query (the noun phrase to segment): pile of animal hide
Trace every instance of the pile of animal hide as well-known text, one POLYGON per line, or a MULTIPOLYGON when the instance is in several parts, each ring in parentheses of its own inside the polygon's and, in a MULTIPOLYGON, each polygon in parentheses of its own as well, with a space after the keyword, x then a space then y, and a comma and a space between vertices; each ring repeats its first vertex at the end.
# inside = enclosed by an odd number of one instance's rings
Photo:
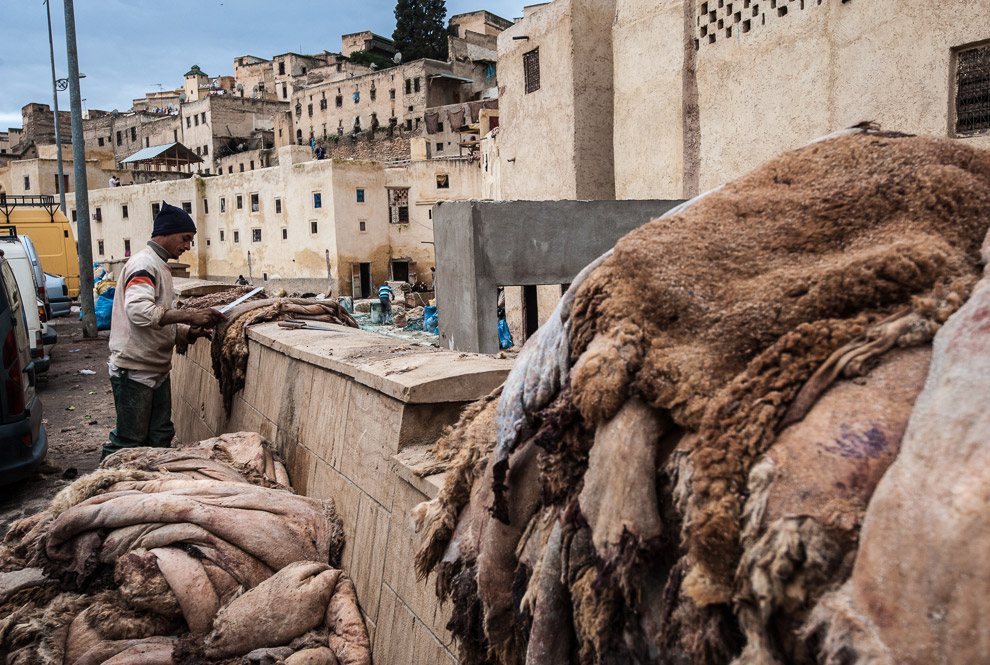
MULTIPOLYGON (((180 301, 176 304, 176 309, 193 308, 220 308, 234 301, 252 291, 255 287, 247 286, 235 286, 229 289, 201 296, 195 297, 180 301)), ((266 298, 265 292, 262 291, 249 298, 246 302, 261 300, 266 298)))
POLYGON ((440 494, 414 511, 424 539, 415 561, 419 575, 435 572, 438 597, 454 604, 450 625, 464 664, 639 663, 717 664, 990 662, 987 595, 990 567, 983 553, 990 535, 986 400, 990 397, 990 287, 970 296, 989 256, 980 252, 990 224, 990 154, 951 140, 909 136, 861 125, 794 150, 632 232, 580 273, 547 323, 526 343, 502 389, 469 408, 432 450, 447 472, 440 494))
POLYGON ((250 326, 259 323, 283 320, 289 318, 336 324, 354 328, 359 327, 356 321, 346 309, 335 301, 318 301, 302 299, 276 299, 248 300, 226 313, 226 318, 215 329, 211 347, 211 355, 214 374, 218 381, 226 414, 230 414, 234 394, 244 387, 248 356, 247 330, 250 326))
POLYGON ((121 451, 105 459, 98 470, 75 481, 56 496, 46 510, 13 523, 0 549, 0 661, 9 665, 200 665, 211 662, 304 665, 370 665, 369 639, 351 581, 337 567, 343 545, 342 526, 333 504, 294 494, 284 469, 259 434, 237 432, 178 449, 140 448, 121 451))

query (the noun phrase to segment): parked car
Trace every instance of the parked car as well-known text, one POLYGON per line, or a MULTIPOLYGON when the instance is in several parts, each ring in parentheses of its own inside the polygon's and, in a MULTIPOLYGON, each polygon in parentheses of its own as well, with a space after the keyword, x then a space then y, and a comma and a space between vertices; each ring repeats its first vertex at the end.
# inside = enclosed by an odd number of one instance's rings
POLYGON ((44 272, 44 276, 46 285, 46 291, 51 309, 52 317, 64 316, 70 314, 72 304, 72 300, 68 294, 67 280, 63 277, 46 272, 44 272))
POLYGON ((11 225, 0 225, 0 250, 7 261, 16 281, 20 294, 20 300, 23 304, 28 331, 28 338, 35 369, 38 373, 46 371, 50 365, 50 356, 45 354, 45 345, 54 345, 56 338, 54 329, 49 331, 49 340, 44 340, 43 320, 45 316, 44 308, 37 306, 37 292, 32 265, 23 245, 16 235, 16 228, 11 225))
POLYGON ((23 246, 31 265, 37 289, 38 299, 44 303, 46 320, 52 318, 52 312, 48 295, 44 271, 33 242, 28 235, 19 234, 18 238, 23 246))
POLYGON ((0 485, 5 485, 25 477, 34 471, 47 454, 47 435, 42 420, 42 405, 36 394, 34 364, 31 358, 25 308, 16 279, 8 261, 0 257, 0 364, 0 485))

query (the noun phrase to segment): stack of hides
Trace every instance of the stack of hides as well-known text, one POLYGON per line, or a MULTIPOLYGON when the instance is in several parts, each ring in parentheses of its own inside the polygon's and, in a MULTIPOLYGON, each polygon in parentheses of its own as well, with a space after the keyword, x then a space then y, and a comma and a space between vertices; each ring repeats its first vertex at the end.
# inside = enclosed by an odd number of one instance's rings
POLYGON ((284 469, 259 434, 229 434, 181 449, 140 448, 121 451, 59 493, 46 510, 12 524, 0 553, 0 661, 11 665, 172 665, 213 662, 306 665, 370 665, 369 640, 351 581, 337 568, 343 543, 342 526, 332 503, 295 495, 284 469))
POLYGON ((578 276, 547 323, 526 344, 503 387, 470 408, 432 451, 448 472, 439 496, 415 509, 424 538, 415 562, 421 576, 433 572, 439 597, 454 603, 450 628, 458 642, 462 664, 648 663, 764 665, 822 663, 990 663, 990 560, 984 554, 990 543, 990 336, 990 278, 980 281, 990 250, 983 246, 990 223, 990 154, 951 140, 909 136, 860 125, 788 153, 630 233, 578 276))

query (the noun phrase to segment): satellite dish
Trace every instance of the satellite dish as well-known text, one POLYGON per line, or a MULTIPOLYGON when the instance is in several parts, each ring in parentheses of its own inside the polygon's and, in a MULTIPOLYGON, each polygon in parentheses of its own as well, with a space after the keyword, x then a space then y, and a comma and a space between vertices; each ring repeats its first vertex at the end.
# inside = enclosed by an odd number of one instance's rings
POLYGON ((243 89, 243 85, 240 83, 239 82, 236 86, 236 90, 238 91, 242 91, 243 89))
POLYGON ((375 70, 379 69, 378 68, 378 65, 375 63, 371 63, 370 68, 370 69, 375 70))
POLYGON ((393 57, 393 62, 397 64, 401 63, 402 56, 400 52, 396 52, 393 57))
POLYGON ((187 98, 185 93, 184 92, 179 94, 179 99, 180 103, 181 103, 185 102, 187 98))

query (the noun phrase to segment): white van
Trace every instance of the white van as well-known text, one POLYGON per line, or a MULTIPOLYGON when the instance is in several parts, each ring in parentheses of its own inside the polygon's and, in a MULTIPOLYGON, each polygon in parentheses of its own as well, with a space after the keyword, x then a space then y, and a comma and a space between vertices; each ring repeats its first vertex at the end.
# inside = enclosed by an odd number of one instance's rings
POLYGON ((56 333, 46 325, 44 304, 38 300, 38 291, 34 276, 34 269, 27 253, 17 236, 15 226, 0 226, 0 249, 7 260, 14 274, 24 307, 31 355, 36 373, 46 371, 50 365, 50 351, 56 340, 56 333))

